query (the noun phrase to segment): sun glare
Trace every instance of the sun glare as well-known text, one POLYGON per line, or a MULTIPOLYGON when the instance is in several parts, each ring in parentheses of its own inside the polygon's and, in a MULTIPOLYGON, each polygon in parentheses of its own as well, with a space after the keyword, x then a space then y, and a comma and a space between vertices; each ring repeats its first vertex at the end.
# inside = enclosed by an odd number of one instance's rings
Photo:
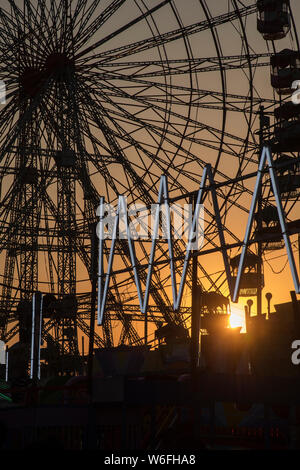
POLYGON ((231 306, 231 313, 230 317, 229 322, 231 328, 242 327, 242 330, 240 331, 244 332, 245 330, 245 321, 244 312, 242 309, 235 307, 231 306))

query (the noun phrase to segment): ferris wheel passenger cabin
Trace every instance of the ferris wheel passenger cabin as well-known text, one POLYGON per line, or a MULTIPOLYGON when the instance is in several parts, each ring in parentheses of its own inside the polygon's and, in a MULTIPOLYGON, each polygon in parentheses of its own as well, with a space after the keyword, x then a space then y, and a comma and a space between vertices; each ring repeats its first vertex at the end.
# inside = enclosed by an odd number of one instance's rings
POLYGON ((300 193, 300 166, 299 162, 295 161, 295 157, 284 154, 282 154, 275 160, 275 166, 277 169, 277 178, 279 189, 281 196, 282 200, 291 200, 297 199, 300 193))
MULTIPOLYGON (((259 268, 260 260, 258 256, 253 253, 247 253, 245 257, 244 266, 244 271, 241 278, 239 296, 243 297, 256 296, 258 289, 264 287, 264 279, 263 272, 260 276, 259 272, 259 268)), ((237 278, 238 266, 239 268, 240 254, 230 259, 230 264, 232 271, 232 278, 234 285, 237 278)))
POLYGON ((300 105, 295 105, 293 102, 289 101, 278 107, 274 111, 275 120, 276 120, 274 131, 274 134, 277 142, 272 145, 273 152, 296 152, 300 151, 300 105))
POLYGON ((257 27, 258 31, 262 34, 265 40, 276 40, 284 38, 290 30, 290 21, 289 4, 289 0, 258 0, 257 5, 258 10, 257 27))
POLYGON ((289 49, 285 49, 280 52, 271 56, 270 62, 271 66, 271 84, 278 94, 283 95, 288 95, 294 91, 291 87, 294 81, 300 79, 300 52, 289 49))

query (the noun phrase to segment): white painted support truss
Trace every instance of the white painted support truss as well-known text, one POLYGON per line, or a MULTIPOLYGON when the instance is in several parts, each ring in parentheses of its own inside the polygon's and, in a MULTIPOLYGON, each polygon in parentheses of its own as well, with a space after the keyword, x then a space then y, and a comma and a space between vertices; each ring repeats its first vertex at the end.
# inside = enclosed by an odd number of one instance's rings
MULTIPOLYGON (((281 227, 282 235, 284 240, 296 292, 300 293, 300 285, 290 240, 286 227, 285 218, 278 186, 277 179, 270 150, 268 147, 264 147, 261 155, 255 187, 253 195, 243 243, 235 285, 233 283, 225 241, 224 232, 221 220, 214 180, 210 163, 205 166, 197 196, 190 235, 195 233, 199 217, 200 210, 204 194, 208 191, 211 192, 223 261, 229 290, 233 303, 238 301, 241 279, 244 269, 245 258, 249 244, 250 237, 258 196, 259 189, 262 179, 262 173, 267 162, 281 227), (208 179, 209 188, 204 187, 208 179)), ((155 251, 159 226, 159 209, 155 212, 154 227, 145 288, 145 292, 143 295, 140 279, 138 273, 138 264, 135 253, 134 243, 131 238, 128 223, 126 203, 124 197, 120 196, 113 229, 111 246, 108 261, 108 266, 106 275, 103 270, 103 252, 104 242, 100 236, 99 245, 98 272, 98 325, 102 325, 112 270, 114 255, 120 217, 123 217, 127 233, 127 239, 141 313, 147 315, 150 289, 153 271, 155 251)), ((178 311, 181 304, 188 266, 192 253, 192 235, 188 239, 180 283, 178 288, 176 280, 173 250, 173 243, 171 235, 171 220, 167 176, 161 176, 157 207, 165 205, 165 218, 168 242, 169 262, 170 266, 174 312, 178 311)), ((103 233, 104 203, 103 196, 100 200, 100 233, 103 233)))
POLYGON ((281 231, 284 241, 288 257, 289 264, 293 280, 296 293, 300 293, 299 277, 298 276, 295 261, 289 236, 287 230, 285 219, 276 173, 274 170, 272 155, 269 147, 264 147, 261 155, 255 187, 252 199, 242 248, 234 291, 232 298, 233 303, 238 301, 241 278, 244 270, 244 266, 245 258, 249 244, 249 241, 259 192, 259 188, 262 180, 262 174, 266 163, 267 163, 272 187, 275 198, 277 211, 279 218, 281 231))
MULTIPOLYGON (((157 206, 159 209, 163 204, 165 208, 165 219, 168 243, 169 260, 171 276, 173 303, 173 307, 174 311, 178 311, 180 307, 185 283, 188 266, 192 252, 192 239, 196 231, 200 213, 202 200, 206 190, 205 187, 207 178, 211 187, 212 197, 222 251, 225 270, 231 287, 231 277, 223 230, 221 220, 214 183, 211 165, 207 165, 204 169, 196 200, 195 209, 193 216, 188 239, 181 278, 178 289, 176 280, 171 224, 171 219, 167 178, 164 174, 161 178, 157 206)), ((127 216, 127 210, 124 198, 120 195, 112 235, 112 239, 108 262, 108 267, 105 275, 103 271, 103 240, 100 236, 99 245, 98 272, 98 325, 102 324, 110 281, 113 261, 115 244, 117 236, 117 230, 120 218, 122 216, 126 227, 128 244, 141 313, 146 315, 148 307, 150 289, 153 271, 155 251, 159 226, 159 217, 160 211, 156 209, 154 220, 154 225, 150 255, 144 296, 142 291, 141 284, 138 274, 138 265, 135 253, 134 243, 130 235, 127 216), (105 276, 104 287, 102 281, 105 276)), ((103 235, 104 199, 100 198, 100 213, 99 232, 103 235)))

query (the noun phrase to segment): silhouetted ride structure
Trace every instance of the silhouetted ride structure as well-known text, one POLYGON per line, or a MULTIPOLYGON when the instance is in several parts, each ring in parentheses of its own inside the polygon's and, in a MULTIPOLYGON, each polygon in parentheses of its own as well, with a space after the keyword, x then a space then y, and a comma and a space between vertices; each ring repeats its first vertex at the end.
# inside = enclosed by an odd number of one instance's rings
MULTIPOLYGON (((49 368, 59 373, 82 373, 85 357, 78 341, 79 332, 89 339, 91 326, 93 265, 98 256, 95 235, 100 197, 112 205, 117 205, 119 195, 127 196, 127 205, 140 204, 149 209, 157 200, 159 181, 162 173, 168 176, 170 201, 191 202, 206 164, 211 163, 215 183, 224 184, 215 191, 219 201, 221 222, 227 244, 237 244, 231 254, 230 265, 234 281, 238 266, 241 235, 232 218, 244 220, 249 211, 244 196, 251 198, 253 189, 243 177, 257 167, 262 146, 267 144, 272 149, 284 211, 292 234, 299 234, 300 227, 294 216, 300 194, 300 107, 288 101, 293 81, 300 78, 299 42, 288 0, 231 2, 189 1, 189 15, 180 0, 151 1, 41 0, 37 2, 6 2, 0 9, 1 78, 7 87, 7 102, 0 113, 0 218, 0 286, 0 336, 8 345, 18 343, 29 356, 33 293, 43 292, 42 359, 45 374, 49 368), (270 84, 276 94, 268 97, 262 73, 270 66, 270 84), (257 32, 248 27, 247 20, 257 15, 257 32), (261 51, 254 53, 260 32, 264 41, 260 41, 261 51), (283 49, 277 46, 286 40, 290 46, 283 49), (271 40, 272 54, 266 42, 271 40)), ((114 264, 103 323, 93 334, 93 344, 99 348, 144 345, 143 325, 146 321, 153 340, 174 331, 184 334, 190 329, 191 306, 189 295, 194 281, 192 265, 188 267, 184 303, 174 312, 170 299, 169 250, 165 239, 158 239, 147 318, 140 312, 127 240, 117 239, 114 264)), ((246 257, 246 268, 241 281, 240 296, 257 296, 259 314, 264 280, 262 259, 265 252, 282 249, 284 245, 269 179, 267 174, 263 180, 251 247, 246 257)), ((229 293, 224 271, 216 273, 215 265, 203 257, 200 250, 196 262, 197 286, 203 312, 203 328, 210 329, 219 314, 223 327, 229 323, 229 293)), ((218 240, 218 226, 208 194, 204 197, 206 225, 203 251, 222 252, 218 240)), ((150 236, 134 240, 140 282, 146 285, 150 236)), ((186 248, 184 240, 173 238, 174 257, 182 261, 186 248)), ((110 241, 104 240, 105 263, 109 257, 110 241)), ((175 267, 175 275, 180 278, 182 266, 179 261, 175 267)))

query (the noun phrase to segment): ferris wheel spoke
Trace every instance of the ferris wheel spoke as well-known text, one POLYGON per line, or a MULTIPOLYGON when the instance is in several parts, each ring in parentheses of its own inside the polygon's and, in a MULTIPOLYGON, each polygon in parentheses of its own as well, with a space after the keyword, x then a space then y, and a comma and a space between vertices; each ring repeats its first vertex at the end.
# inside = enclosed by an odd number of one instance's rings
MULTIPOLYGON (((166 132, 161 126, 160 128, 160 121, 158 120, 154 123, 152 119, 151 122, 143 121, 136 117, 140 110, 134 114, 124 113, 124 109, 119 107, 114 103, 115 107, 120 109, 120 112, 116 111, 117 110, 112 111, 109 117, 111 121, 113 117, 126 123, 126 117, 132 122, 139 123, 139 127, 136 128, 129 133, 123 129, 123 134, 129 135, 134 133, 144 128, 149 132, 149 130, 153 131, 157 135, 163 135, 164 132, 169 136, 177 137, 179 138, 183 135, 179 128, 180 127, 177 122, 177 128, 170 123, 166 132)), ((184 136, 186 142, 189 142, 202 145, 216 150, 218 149, 218 145, 217 140, 215 145, 207 140, 199 138, 192 136, 197 132, 194 128, 190 133, 184 136)), ((239 149, 235 152, 234 147, 233 143, 230 146, 225 143, 225 147, 223 150, 223 152, 229 155, 239 158, 239 152, 240 146, 234 145, 239 149)), ((253 159, 246 156, 244 158, 245 161, 253 162, 253 159)), ((151 134, 152 139, 154 134, 151 134)), ((224 109, 223 107, 220 109, 224 109)))
MULTIPOLYGON (((19 24, 18 33, 16 36, 18 43, 22 42, 23 51, 30 47, 32 57, 36 55, 42 57, 42 53, 40 52, 41 46, 41 30, 45 27, 49 32, 49 27, 47 22, 41 22, 41 5, 38 5, 36 9, 28 0, 24 0, 24 5, 25 9, 23 13, 23 11, 16 7, 14 1, 10 0, 12 7, 15 11, 15 16, 19 24)), ((48 46, 44 42, 43 47, 48 46)), ((50 41, 52 38, 52 34, 50 34, 50 41)), ((22 60, 21 56, 19 60, 22 60)))
MULTIPOLYGON (((132 22, 126 26, 97 42, 77 55, 76 60, 83 56, 85 57, 85 61, 92 59, 113 60, 117 57, 118 59, 143 52, 166 44, 175 40, 195 34, 232 21, 238 18, 237 12, 230 12, 218 16, 208 21, 206 20, 173 30, 169 32, 138 41, 94 55, 86 57, 86 54, 106 43, 109 39, 113 38, 118 34, 136 23, 132 22)), ((256 4, 243 8, 239 13, 241 17, 248 15, 256 11, 256 4)), ((151 9, 146 13, 151 15, 151 9)), ((143 15, 139 18, 143 20, 143 15)), ((161 7, 163 3, 170 3, 168 2, 162 2, 161 7)))
POLYGON ((22 18, 24 18, 24 16, 22 12, 18 6, 16 5, 14 1, 10 0, 8 0, 11 10, 11 14, 10 16, 15 18, 17 24, 17 28, 21 31, 22 25, 22 18))
POLYGON ((13 130, 15 125, 15 113, 17 112, 18 106, 18 100, 14 97, 11 98, 13 99, 10 99, 2 110, 0 117, 0 135, 3 136, 0 140, 1 145, 3 145, 7 139, 6 132, 10 133, 14 131, 13 130))
MULTIPOLYGON (((164 173, 166 170, 166 162, 155 154, 155 155, 148 150, 144 148, 141 144, 132 138, 131 138, 129 133, 126 133, 126 137, 124 140, 129 143, 131 148, 135 148, 138 152, 140 160, 140 165, 136 162, 132 163, 132 164, 138 171, 142 171, 147 178, 150 179, 150 185, 153 186, 158 183, 158 178, 156 173, 151 169, 152 165, 157 167, 164 173), (152 164, 147 166, 146 165, 143 158, 145 155, 151 159, 152 164)), ((119 134, 115 134, 115 136, 123 136, 119 138, 121 138, 125 135, 124 131, 118 123, 112 119, 112 121, 117 129, 119 130, 119 134)), ((170 178, 175 184, 176 179, 170 174, 170 178)), ((173 166, 173 169, 176 169, 176 172, 180 171, 178 167, 173 166)), ((183 171, 184 163, 179 167, 183 171)), ((168 159, 171 162, 167 154, 165 154, 168 159)))
MULTIPOLYGON (((137 142, 129 139, 128 138, 128 132, 126 136, 127 138, 128 139, 124 138, 126 139, 124 140, 129 140, 133 147, 134 147, 134 146, 138 148, 139 146, 137 142)), ((146 155, 147 153, 144 148, 141 148, 146 155)), ((205 162, 203 161, 201 162, 204 167, 205 163, 205 162)), ((227 178, 226 176, 221 173, 220 173, 223 177, 227 178)), ((148 127, 144 124, 146 123, 142 123, 143 126, 148 127)), ((196 155, 195 157, 194 155, 194 159, 197 159, 196 155)), ((127 118, 127 116, 124 117, 127 118)), ((171 143, 174 144, 174 142, 171 143)), ((157 156, 154 157, 157 158, 157 156)), ((148 155, 149 157, 149 154, 148 155)))
MULTIPOLYGON (((109 115, 109 118, 117 129, 118 129, 120 138, 126 135, 125 140, 131 143, 132 147, 140 150, 154 161, 156 160, 156 165, 158 165, 159 156, 159 151, 154 155, 150 152, 145 149, 145 146, 141 146, 135 139, 130 135, 136 131, 129 132, 122 128, 120 122, 117 122, 113 117, 113 116, 117 117, 117 115, 124 116, 124 123, 128 122, 128 118, 129 120, 137 122, 139 126, 137 130, 144 128, 152 139, 154 139, 153 149, 154 148, 163 150, 159 141, 164 133, 164 131, 158 126, 153 125, 148 125, 143 121, 127 113, 124 109, 120 108, 124 114, 114 112, 109 115), (148 131, 155 129, 155 132, 158 139, 157 139, 148 131)), ((151 166, 146 168, 144 165, 145 174, 151 171, 151 166)), ((170 163, 174 159, 174 155, 171 160, 165 152, 165 157, 169 159, 170 163)), ((168 169, 161 167, 159 168, 164 172, 168 169)), ((143 159, 144 158, 140 157, 141 163, 143 163, 143 159)), ((184 168, 181 164, 181 170, 184 168)))
MULTIPOLYGON (((121 163, 124 168, 126 172, 125 176, 129 185, 129 175, 132 180, 132 182, 138 186, 140 191, 144 190, 146 195, 150 190, 151 192, 151 187, 146 184, 133 169, 130 165, 127 159, 125 154, 120 146, 117 141, 116 136, 107 125, 103 119, 98 112, 94 116, 95 122, 99 127, 103 133, 110 149, 112 153, 117 160, 117 162, 121 163)), ((90 103, 90 98, 83 89, 83 91, 87 99, 90 103)), ((103 110, 104 114, 105 112, 104 108, 103 110)))
MULTIPOLYGON (((132 148, 137 147, 135 148, 140 148, 143 152, 145 154, 150 157, 152 157, 152 160, 155 162, 158 158, 157 154, 154 155, 150 153, 135 140, 131 138, 129 134, 128 133, 124 133, 124 135, 119 135, 120 138, 121 136, 124 140, 129 142, 132 146, 132 148)), ((189 152, 179 146, 179 144, 173 141, 165 135, 165 140, 173 145, 179 150, 184 153, 190 154, 190 150, 189 152)), ((199 161, 200 165, 201 163, 202 168, 205 166, 206 162, 200 159, 196 155, 192 155, 192 159, 199 161)), ((228 179, 229 178, 222 173, 218 171, 217 172, 221 176, 226 179, 228 179)), ((146 129, 150 125, 143 123, 142 124, 146 129)), ((175 168, 178 173, 178 167, 176 166, 175 168)), ((109 129, 109 132, 114 132, 113 130, 109 129)), ((183 168, 180 168, 181 173, 183 170, 183 168)), ((118 134, 116 134, 116 137, 118 137, 118 134)))
POLYGON ((46 7, 45 4, 45 0, 43 0, 36 5, 32 4, 29 0, 24 0, 25 9, 24 13, 20 11, 20 13, 22 20, 26 19, 26 25, 33 25, 34 29, 40 24, 40 18, 43 13, 41 6, 46 7))
MULTIPOLYGON (((85 322, 83 319, 79 318, 77 319, 78 325, 78 326, 83 333, 87 335, 89 334, 89 327, 85 322)), ((107 347, 107 345, 105 341, 95 332, 95 344, 99 347, 107 347)))
MULTIPOLYGON (((45 107, 44 110, 44 117, 47 118, 47 121, 50 126, 50 131, 54 132, 58 137, 60 134, 59 129, 57 124, 52 114, 48 112, 47 107, 45 107)), ((114 181, 118 182, 123 189, 124 192, 128 186, 127 186, 116 178, 115 177, 114 181)), ((102 142, 101 146, 106 149, 107 152, 111 151, 110 150, 109 146, 105 148, 102 142)), ((94 151, 95 151, 97 155, 98 151, 96 147, 94 147, 94 151)), ((117 191, 116 185, 114 188, 117 194, 121 190, 117 191)), ((102 170, 103 172, 104 168, 102 165, 102 170)), ((88 134, 89 137, 92 134, 88 134)), ((99 124, 98 122, 97 120, 97 124, 99 124)))
MULTIPOLYGON (((230 139, 234 142, 244 142, 244 140, 235 135, 221 130, 206 124, 200 122, 195 120, 188 116, 183 115, 170 109, 168 111, 168 115, 179 120, 180 121, 176 125, 177 133, 179 128, 184 127, 188 121, 190 127, 194 125, 193 132, 195 135, 200 132, 206 131, 211 134, 214 138, 218 138, 217 136, 223 137, 224 136, 230 139)), ((142 104, 146 106, 146 110, 150 106, 154 112, 155 111, 160 121, 164 120, 165 109, 153 102, 149 103, 141 96, 135 94, 134 97, 135 101, 142 104)), ((125 91, 118 88, 119 92, 121 92, 123 96, 129 99, 133 98, 125 91)), ((144 123, 147 124, 147 118, 144 123)), ((97 85, 94 86, 97 87, 97 85)))
POLYGON ((69 52, 69 47, 72 47, 72 40, 71 36, 72 32, 71 29, 72 22, 70 20, 70 14, 71 2, 69 5, 69 1, 61 0, 58 4, 55 13, 55 17, 52 18, 53 25, 56 29, 56 47, 59 52, 69 52))
MULTIPOLYGON (((152 102, 156 100, 159 102, 168 103, 168 98, 172 101, 172 105, 187 105, 188 102, 191 107, 202 106, 200 101, 209 97, 222 103, 224 95, 224 93, 218 90, 196 89, 186 87, 170 83, 165 83, 156 81, 142 80, 132 75, 128 76, 118 73, 109 75, 102 75, 99 71, 99 74, 92 73, 85 79, 96 87, 100 87, 99 80, 104 82, 108 90, 108 93, 115 94, 116 97, 124 96, 124 91, 133 88, 132 96, 127 92, 126 98, 131 99, 138 100, 140 95, 144 99, 152 102), (148 88, 157 90, 157 95, 153 92, 147 96, 146 92, 148 88), (195 99, 189 98, 194 95, 195 99), (134 86, 136 83, 136 91, 134 86)), ((247 111, 246 103, 249 103, 249 109, 251 104, 260 106, 262 102, 273 104, 277 102, 273 99, 264 99, 257 97, 252 98, 247 95, 243 95, 226 93, 226 106, 232 106, 232 110, 241 110, 241 112, 247 111), (237 107, 238 104, 243 104, 245 107, 237 107), (229 99, 232 104, 228 104, 229 99)))
MULTIPOLYGON (((183 174, 191 180, 198 184, 199 184, 199 177, 194 176, 194 174, 184 170, 184 168, 178 168, 177 164, 176 167, 173 162, 169 162, 168 169, 176 171, 178 175, 179 173, 183 174)), ((143 151, 147 156, 151 156, 155 164, 159 166, 157 162, 159 156, 151 154, 148 152, 136 142, 130 141, 128 134, 126 136, 130 143, 143 151)), ((236 199, 232 198, 232 205, 248 213, 248 210, 242 206, 238 204, 236 199)), ((170 171, 169 176, 170 180, 177 185, 177 180, 173 176, 170 171)), ((217 169, 217 173, 224 179, 229 179, 229 177, 225 175, 217 169)), ((202 159, 202 161, 198 158, 198 160, 203 169, 206 163, 202 159)), ((243 191, 245 191, 252 195, 251 191, 248 190, 239 185, 236 187, 241 187, 243 191)), ((185 190, 184 186, 177 186, 183 193, 185 190)), ((161 169, 165 174, 166 168, 162 164, 161 169)), ((219 192, 219 194, 223 199, 225 198, 223 194, 219 192)), ((194 163, 197 159, 197 158, 194 154, 194 163)), ((165 160, 161 160, 164 165, 166 164, 165 160)), ((174 144, 174 142, 171 143, 174 144)))
POLYGON ((75 39, 76 43, 76 51, 78 51, 85 43, 91 39, 94 35, 119 9, 124 4, 126 0, 113 0, 93 22, 82 32, 78 32, 74 39, 75 39))
MULTIPOLYGON (((151 154, 147 151, 137 142, 130 138, 128 132, 126 135, 125 141, 126 140, 131 144, 133 148, 139 148, 145 154, 153 160, 158 167, 159 165, 156 159, 158 159, 157 155, 155 155, 151 154)), ((175 167, 171 162, 166 170, 166 167, 161 166, 160 168, 164 174, 167 170, 172 168, 172 169, 179 173, 179 171, 178 167, 175 167)), ((240 209, 245 211, 247 213, 247 209, 241 206, 236 202, 238 201, 233 201, 232 204, 240 209)), ((172 173, 169 172, 169 177, 171 181, 173 181, 177 187, 177 183, 176 178, 173 178, 172 173)), ((184 192, 184 187, 180 186, 177 188, 184 192)), ((193 179, 192 175, 190 174, 186 174, 191 179, 193 179)), ((180 169, 181 173, 185 174, 183 170, 184 169, 180 169)), ((197 178, 194 178, 195 182, 199 182, 197 178)), ((114 121, 114 125, 118 128, 118 126, 114 121)), ((205 166, 205 162, 203 161, 202 163, 204 167, 205 166)), ((224 198, 223 194, 220 195, 224 198)))
MULTIPOLYGON (((112 142, 116 142, 116 138, 118 138, 119 137, 117 133, 111 132, 111 129, 102 122, 101 124, 102 128, 101 128, 109 141, 112 142)), ((116 162, 119 163, 124 164, 124 161, 128 162, 124 153, 123 154, 122 162, 119 161, 120 154, 120 150, 117 149, 113 143, 111 149, 112 154, 114 157, 116 162)), ((95 122, 95 123, 99 125, 98 118, 97 116, 95 122)), ((128 179, 128 176, 126 175, 128 185, 130 183, 128 179)), ((139 178, 136 173, 134 178, 139 178)), ((106 115, 105 110, 103 110, 104 115, 106 115)), ((147 190, 150 191, 150 185, 147 190)), ((125 168, 127 164, 126 162, 125 166, 125 168)), ((132 169, 131 172, 133 171, 132 169)), ((125 190, 125 185, 124 188, 125 190)))
POLYGON ((3 41, 1 43, 1 49, 6 48, 7 46, 8 39, 14 40, 16 38, 16 34, 17 22, 13 21, 10 15, 2 8, 0 8, 0 17, 1 21, 0 32, 0 37, 1 37, 3 41))
MULTIPOLYGON (((28 31, 18 30, 18 34, 15 35, 10 43, 7 42, 7 37, 3 43, 7 45, 2 49, 2 55, 0 56, 0 60, 6 64, 9 64, 10 69, 14 68, 17 72, 20 64, 24 65, 24 61, 26 57, 25 50, 27 50, 27 58, 39 57, 40 59, 44 56, 42 54, 48 49, 49 45, 48 43, 41 44, 40 36, 42 31, 44 27, 44 24, 37 25, 36 29, 32 28, 32 25, 28 24, 28 31), (18 49, 18 60, 19 58, 18 66, 15 59, 17 52, 18 49), (20 53, 20 42, 22 45, 22 53, 20 53), (30 46, 30 54, 28 49, 30 46)), ((11 75, 11 69, 10 71, 10 77, 11 75)))
MULTIPOLYGON (((79 22, 81 25, 81 23, 86 14, 85 12, 87 5, 87 4, 86 0, 76 0, 75 8, 72 11, 72 18, 71 18, 73 30, 75 31, 79 22)), ((94 1, 92 0, 92 4, 97 3, 95 4, 99 4, 99 0, 94 1)), ((73 3, 72 7, 73 6, 75 2, 71 2, 73 3)))
MULTIPOLYGON (((82 68, 84 73, 87 69, 92 71, 98 68, 101 73, 105 74, 107 70, 113 69, 116 74, 120 73, 125 77, 127 72, 127 77, 147 78, 158 77, 173 76, 173 75, 220 71, 219 57, 200 57, 191 59, 190 58, 173 60, 134 61, 120 62, 102 62, 99 66, 98 62, 85 64, 82 68)), ((251 67, 270 67, 270 62, 264 59, 270 59, 271 53, 266 54, 255 54, 240 56, 221 56, 223 70, 233 70, 251 67)))
MULTIPOLYGON (((47 107, 45 107, 44 110, 44 116, 47 120, 49 131, 48 129, 49 134, 53 133, 57 134, 58 130, 57 124, 53 118, 52 114, 48 111, 47 107)), ((84 127, 81 129, 83 130, 83 134, 90 138, 92 143, 92 139, 91 138, 92 136, 88 130, 88 133, 84 127)), ((98 155, 99 162, 101 159, 101 157, 95 144, 94 143, 93 144, 95 155, 98 155)), ((107 152, 109 152, 109 149, 105 147, 104 146, 100 141, 97 141, 97 143, 101 144, 102 147, 106 149, 107 152)), ((105 167, 102 163, 102 168, 101 172, 105 171, 105 167)), ((90 154, 89 156, 92 162, 94 159, 90 154)))
POLYGON ((84 28, 83 23, 87 24, 100 2, 100 0, 93 1, 89 7, 86 11, 87 4, 87 0, 77 0, 75 8, 71 12, 71 5, 73 8, 74 1, 72 1, 72 6, 70 0, 70 13, 69 18, 68 33, 70 41, 70 52, 73 57, 74 51, 74 47, 77 43, 79 38, 80 31, 83 26, 84 28))
POLYGON ((88 2, 87 4, 86 0, 80 0, 82 1, 78 1, 76 8, 76 15, 74 16, 78 17, 81 11, 81 18, 79 18, 77 24, 76 21, 74 25, 74 29, 76 32, 75 37, 78 38, 93 16, 95 12, 101 1, 102 0, 92 0, 87 8, 88 2))
MULTIPOLYGON (((171 0, 163 0, 157 5, 139 16, 122 27, 113 32, 101 40, 95 43, 84 50, 79 52, 75 57, 76 60, 94 50, 107 42, 111 39, 126 31, 139 23, 144 20, 149 16, 158 11, 163 7, 171 2, 171 0)), ((121 4, 117 8, 123 4, 123 0, 115 0, 111 5, 117 4, 121 4)))
MULTIPOLYGON (((47 26, 47 27, 50 31, 49 37, 51 41, 52 47, 53 45, 56 49, 57 48, 58 40, 58 32, 55 26, 56 22, 57 15, 55 11, 55 6, 53 1, 51 0, 48 8, 47 1, 45 4, 45 0, 42 6, 43 8, 43 12, 42 14, 45 20, 44 22, 47 26), (44 16, 47 15, 46 17, 44 16)), ((58 22, 60 22, 60 18, 58 18, 58 22)), ((56 26, 59 27, 59 25, 56 26)))
MULTIPOLYGON (((104 146, 102 142, 91 132, 90 126, 88 120, 86 116, 82 115, 81 118, 81 128, 84 135, 87 136, 92 144, 94 152, 96 158, 95 158, 89 154, 90 161, 99 172, 104 175, 105 179, 106 190, 107 196, 107 200, 110 200, 109 193, 107 186, 109 185, 115 194, 118 195, 120 191, 117 186, 118 183, 125 191, 126 189, 123 183, 116 178, 112 178, 112 177, 107 167, 103 162, 103 157, 99 152, 98 148, 104 148, 108 155, 110 151, 109 147, 104 146)), ((93 109, 88 111, 93 115, 93 109)))

